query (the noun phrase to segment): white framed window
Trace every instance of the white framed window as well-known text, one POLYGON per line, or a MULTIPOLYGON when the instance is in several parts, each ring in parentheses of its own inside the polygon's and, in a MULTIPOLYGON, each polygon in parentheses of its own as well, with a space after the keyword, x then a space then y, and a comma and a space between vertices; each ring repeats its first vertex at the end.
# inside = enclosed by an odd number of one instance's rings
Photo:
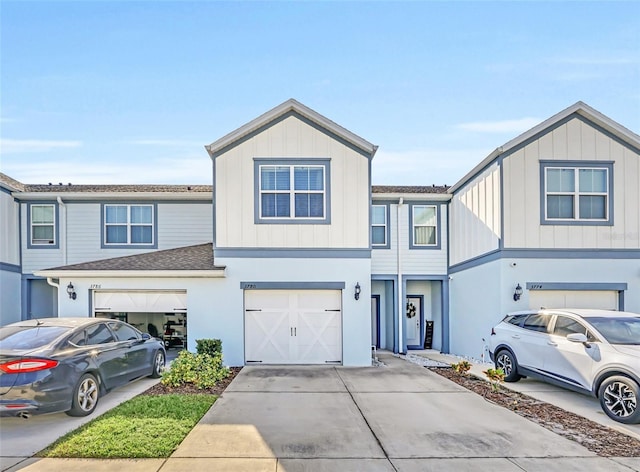
POLYGON ((150 246, 154 244, 154 217, 155 209, 154 205, 144 205, 104 204, 104 232, 103 237, 105 246, 140 245, 150 246))
POLYGON ((437 230, 437 217, 438 213, 436 205, 417 205, 411 205, 412 236, 411 247, 434 247, 438 245, 437 230))
POLYGON ((29 242, 30 246, 54 246, 57 244, 56 237, 56 208, 54 204, 30 204, 29 209, 30 238, 29 242))
POLYGON ((611 224, 612 194, 612 164, 587 165, 565 164, 555 165, 547 162, 543 164, 542 170, 543 182, 542 222, 548 224, 611 224))
POLYGON ((326 174, 324 165, 281 165, 259 165, 259 219, 326 219, 326 174))
POLYGON ((388 238, 387 205, 372 205, 372 223, 371 227, 372 235, 372 246, 377 247, 388 247, 389 243, 388 238))

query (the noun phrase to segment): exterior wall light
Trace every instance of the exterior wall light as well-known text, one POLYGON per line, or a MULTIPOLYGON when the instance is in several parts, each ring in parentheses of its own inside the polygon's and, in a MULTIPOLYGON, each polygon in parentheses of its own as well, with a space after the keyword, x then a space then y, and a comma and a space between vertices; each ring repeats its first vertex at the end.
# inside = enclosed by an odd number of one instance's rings
POLYGON ((520 284, 518 283, 516 287, 513 295, 513 299, 514 301, 518 301, 523 293, 523 290, 520 284))
POLYGON ((75 300, 77 297, 73 284, 70 282, 66 289, 70 299, 75 300))
POLYGON ((355 286, 355 290, 354 295, 355 300, 359 300, 361 291, 361 288, 358 281, 355 286))

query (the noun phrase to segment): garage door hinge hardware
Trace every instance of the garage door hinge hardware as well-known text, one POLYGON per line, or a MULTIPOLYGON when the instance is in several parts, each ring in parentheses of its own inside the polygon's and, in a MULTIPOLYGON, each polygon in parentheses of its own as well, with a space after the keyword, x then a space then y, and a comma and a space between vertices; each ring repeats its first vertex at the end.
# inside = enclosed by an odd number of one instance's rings
POLYGON ((247 309, 244 311, 251 312, 259 312, 263 310, 259 309, 247 309))
POLYGON ((247 360, 246 363, 262 363, 262 361, 258 360, 247 360))
POLYGON ((325 309, 326 312, 339 312, 342 310, 340 309, 325 309))
POLYGON ((325 363, 330 364, 341 364, 341 361, 325 361, 325 363))

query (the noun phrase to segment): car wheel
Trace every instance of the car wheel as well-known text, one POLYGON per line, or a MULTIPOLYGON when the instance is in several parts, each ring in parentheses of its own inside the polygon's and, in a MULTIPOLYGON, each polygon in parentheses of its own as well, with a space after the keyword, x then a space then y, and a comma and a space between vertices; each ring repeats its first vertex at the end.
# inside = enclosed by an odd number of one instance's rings
POLYGON ((82 376, 76 385, 73 392, 72 403, 71 409, 66 412, 69 416, 86 416, 92 413, 95 409, 98 403, 99 397, 99 385, 96 377, 92 374, 87 373, 82 376))
POLYGON ((157 378, 161 377, 164 370, 165 364, 165 356, 164 352, 159 350, 156 353, 154 358, 152 375, 151 373, 150 378, 157 378))
POLYGON ((638 408, 638 401, 640 398, 640 386, 633 380, 624 376, 613 376, 606 379, 600 386, 598 393, 600 403, 603 410, 609 417, 618 422, 629 424, 633 424, 640 423, 640 408, 638 408))
POLYGON ((496 368, 502 369, 505 375, 504 382, 514 382, 519 381, 521 377, 517 371, 517 362, 515 357, 510 351, 506 349, 502 349, 496 354, 495 363, 496 368))

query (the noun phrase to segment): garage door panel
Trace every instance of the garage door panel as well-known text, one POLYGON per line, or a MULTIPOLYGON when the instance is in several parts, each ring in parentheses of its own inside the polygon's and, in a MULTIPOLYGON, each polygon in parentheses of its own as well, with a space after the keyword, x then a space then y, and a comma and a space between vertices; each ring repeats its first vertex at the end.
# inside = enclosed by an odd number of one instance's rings
POLYGON ((618 310, 618 295, 617 291, 602 290, 531 290, 529 294, 529 306, 531 309, 550 308, 584 308, 603 309, 618 310))
POLYGON ((246 361, 279 364, 323 364, 329 362, 342 362, 342 338, 341 291, 331 290, 246 290, 245 295, 245 347, 246 361))
POLYGON ((94 291, 94 304, 95 310, 106 312, 137 312, 141 313, 150 312, 165 312, 169 313, 177 311, 186 311, 187 305, 187 301, 186 292, 178 291, 171 292, 161 291, 94 291))

